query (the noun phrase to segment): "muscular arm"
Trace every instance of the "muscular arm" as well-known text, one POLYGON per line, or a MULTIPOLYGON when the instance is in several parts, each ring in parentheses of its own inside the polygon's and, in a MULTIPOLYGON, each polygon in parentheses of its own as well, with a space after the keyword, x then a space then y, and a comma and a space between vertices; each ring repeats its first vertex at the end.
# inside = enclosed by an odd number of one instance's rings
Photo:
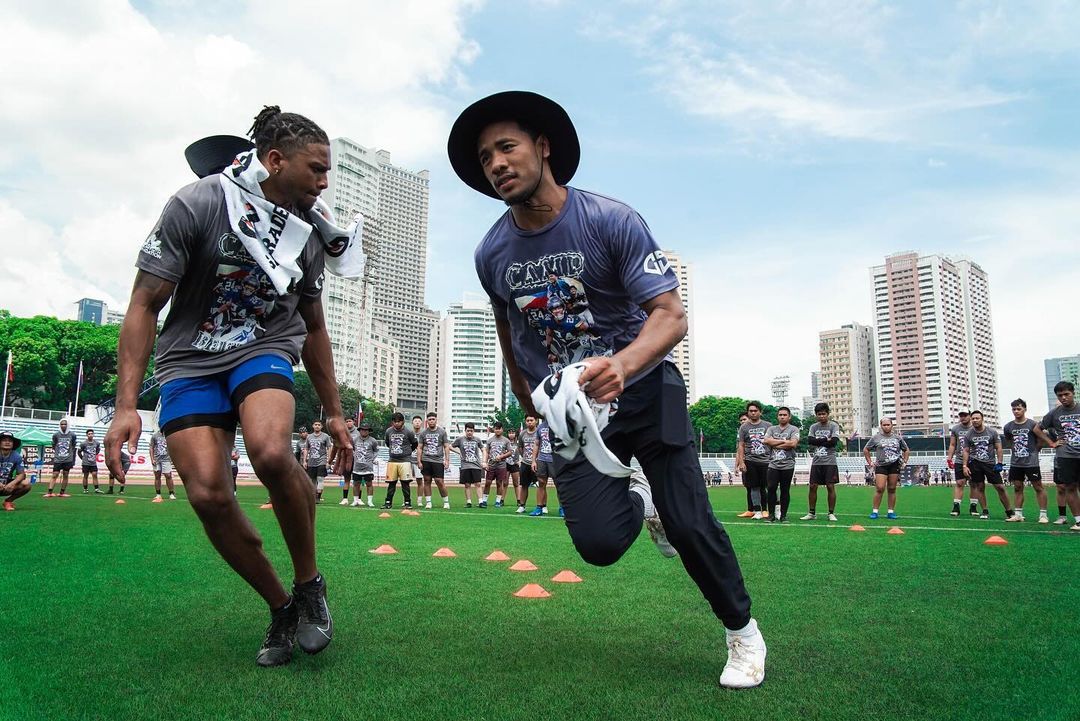
POLYGON ((136 404, 156 335, 156 326, 158 314, 171 297, 175 289, 175 283, 141 270, 136 276, 118 342, 116 413, 105 439, 106 464, 111 472, 124 480, 120 454, 120 444, 127 442, 132 449, 137 442, 141 431, 141 420, 136 411, 136 404))
POLYGON ((511 326, 507 319, 496 316, 495 325, 502 353, 504 363, 506 367, 511 389, 519 404, 526 413, 534 416, 538 416, 531 399, 531 390, 522 372, 516 362, 513 347, 511 326))

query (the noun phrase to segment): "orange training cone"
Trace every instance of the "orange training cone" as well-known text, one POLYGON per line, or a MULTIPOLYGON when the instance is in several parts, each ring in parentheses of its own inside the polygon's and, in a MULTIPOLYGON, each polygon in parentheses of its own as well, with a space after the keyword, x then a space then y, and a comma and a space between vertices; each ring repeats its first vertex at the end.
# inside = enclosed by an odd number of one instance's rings
POLYGON ((418 517, 422 514, 418 511, 414 510, 406 510, 406 515, 418 517))
POLYGON ((1000 536, 995 535, 988 537, 984 543, 986 545, 1007 545, 1009 542, 1000 536))
POLYGON ((117 499, 115 503, 118 504, 126 504, 126 501, 123 499, 117 499))
POLYGON ((527 584, 512 595, 521 598, 546 598, 551 596, 551 593, 546 590, 541 586, 537 584, 527 584))
POLYGON ((272 509, 273 507, 272 503, 268 502, 259 506, 260 511, 261 510, 272 509))
POLYGON ((458 555, 450 549, 445 547, 439 549, 433 553, 433 557, 439 557, 448 558, 455 557, 458 555))
POLYGON ((529 560, 523 559, 510 566, 510 570, 515 571, 533 571, 538 570, 538 567, 529 560))
POLYGON ((486 556, 484 560, 491 561, 506 561, 510 560, 510 557, 500 550, 496 550, 487 556, 486 556))
POLYGON ((390 518, 392 514, 385 512, 381 513, 380 513, 378 517, 381 518, 390 518))
POLYGON ((573 572, 569 570, 563 570, 554 576, 551 580, 558 583, 579 583, 584 580, 578 576, 573 572))
POLYGON ((905 532, 899 527, 891 527, 887 532, 888 535, 904 535, 905 532))
POLYGON ((861 532, 866 530, 863 526, 858 524, 854 524, 848 529, 851 531, 861 532))
POLYGON ((388 544, 385 544, 369 551, 369 553, 380 555, 389 555, 398 553, 398 551, 388 544))

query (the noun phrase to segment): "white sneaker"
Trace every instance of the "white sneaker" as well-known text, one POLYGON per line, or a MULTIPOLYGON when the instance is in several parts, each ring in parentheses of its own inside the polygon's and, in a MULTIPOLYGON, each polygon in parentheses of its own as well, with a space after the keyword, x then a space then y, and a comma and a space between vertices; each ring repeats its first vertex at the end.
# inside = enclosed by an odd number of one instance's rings
MULTIPOLYGON (((661 554, 667 559, 678 555, 677 551, 671 544, 667 537, 661 521, 653 503, 651 489, 643 473, 635 470, 630 479, 630 492, 640 495, 644 503, 644 523, 652 540, 661 554)), ((547 513, 546 505, 542 510, 543 515, 547 513)))
POLYGON ((174 493, 170 493, 169 496, 169 500, 176 500, 176 496, 174 493))
POLYGON ((339 503, 339 505, 345 506, 349 504, 349 502, 347 498, 343 498, 339 503))
POLYGON ((1022 516, 1018 516, 1014 514, 1005 519, 1005 522, 1022 522, 1025 520, 1022 516))
POLYGON ((800 518, 800 520, 805 521, 809 521, 816 520, 816 514, 814 513, 809 513, 800 518))
POLYGON ((1079 532, 1080 532, 1080 520, 1078 520, 1070 527, 1070 531, 1079 532))
POLYGON ((1038 522, 1040 524, 1048 524, 1049 520, 1047 516, 1043 515, 1039 517, 1038 522))
POLYGON ((720 678, 720 683, 723 688, 738 689, 752 688, 761 684, 765 676, 766 645, 755 620, 752 618, 746 630, 735 636, 731 631, 727 632, 728 659, 720 678))
POLYGON ((1062 516, 1053 522, 1054 525, 1066 525, 1067 521, 1067 519, 1066 518, 1062 516))
POLYGON ((370 497, 367 500, 367 505, 370 509, 375 507, 375 505, 373 501, 370 497))
POLYGON ((521 514, 525 513, 526 509, 524 506, 518 506, 517 510, 516 511, 517 514, 521 514))
POLYGON ((451 506, 448 500, 443 502, 443 506, 442 506, 444 510, 450 510, 451 506))
POLYGON ((431 509, 432 507, 432 503, 431 501, 427 501, 425 504, 425 508, 427 509, 431 509))
POLYGON ((358 498, 354 498, 353 502, 351 503, 351 507, 360 507, 363 505, 360 499, 358 498))
POLYGON ((837 516, 833 513, 829 513, 828 516, 828 520, 831 522, 837 522, 838 520, 837 516))
POLYGON ((752 519, 753 520, 761 520, 763 517, 762 513, 759 510, 758 512, 754 512, 752 519))

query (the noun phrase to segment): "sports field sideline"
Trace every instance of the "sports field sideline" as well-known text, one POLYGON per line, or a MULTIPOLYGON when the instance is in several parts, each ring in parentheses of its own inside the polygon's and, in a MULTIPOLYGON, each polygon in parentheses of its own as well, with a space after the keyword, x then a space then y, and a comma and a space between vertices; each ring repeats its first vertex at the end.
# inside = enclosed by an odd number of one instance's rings
MULTIPOLYGON (((1006 524, 996 506, 993 521, 949 517, 951 488, 901 488, 896 522, 867 520, 870 489, 840 487, 839 523, 796 521, 780 526, 734 518, 745 498, 740 487, 711 489, 714 507, 732 535, 769 649, 767 682, 760 689, 733 693, 719 688, 724 632, 678 563, 660 558, 645 533, 621 562, 606 569, 580 562, 559 519, 518 517, 511 509, 464 509, 456 489, 453 508, 380 518, 381 509, 339 508, 332 487, 318 513, 319 555, 337 628, 333 645, 316 657, 298 655, 287 668, 261 670, 252 662, 268 618, 260 600, 218 559, 185 501, 150 504, 151 488, 132 487, 123 506, 107 495, 43 500, 37 490, 0 518, 4 555, 0 601, 5 623, 0 639, 0 719, 405 719, 747 719, 1080 719, 1080 694, 1076 694, 1075 573, 1080 534, 1034 523, 1034 499, 1028 499, 1027 524, 1006 524), (511 595, 527 583, 540 583, 552 596, 522 600, 511 595), (551 576, 568 569, 585 579, 581 584, 553 584, 551 576), (538 571, 512 572, 509 565, 531 559, 538 571), (510 563, 482 560, 496 548, 510 555, 510 563), (382 543, 396 548, 395 556, 368 553, 382 543), (992 533, 1007 539, 1008 546, 983 545, 992 533), (432 558, 441 546, 454 550, 456 558, 432 558)), ((241 487, 241 502, 260 529, 277 568, 288 571, 287 555, 261 489, 241 487)), ((804 485, 793 494, 791 516, 804 512, 804 485)))

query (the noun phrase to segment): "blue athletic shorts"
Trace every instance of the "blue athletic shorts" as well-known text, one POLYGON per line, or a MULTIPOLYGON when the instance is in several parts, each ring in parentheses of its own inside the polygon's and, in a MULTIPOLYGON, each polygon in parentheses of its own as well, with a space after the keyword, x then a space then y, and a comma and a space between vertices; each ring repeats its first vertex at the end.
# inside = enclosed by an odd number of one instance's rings
POLYGON ((254 357, 229 370, 212 375, 172 380, 162 385, 160 393, 161 405, 158 424, 165 435, 190 427, 207 426, 234 431, 238 420, 238 408, 246 397, 255 391, 272 388, 293 392, 293 370, 290 362, 277 355, 268 354, 254 357))

